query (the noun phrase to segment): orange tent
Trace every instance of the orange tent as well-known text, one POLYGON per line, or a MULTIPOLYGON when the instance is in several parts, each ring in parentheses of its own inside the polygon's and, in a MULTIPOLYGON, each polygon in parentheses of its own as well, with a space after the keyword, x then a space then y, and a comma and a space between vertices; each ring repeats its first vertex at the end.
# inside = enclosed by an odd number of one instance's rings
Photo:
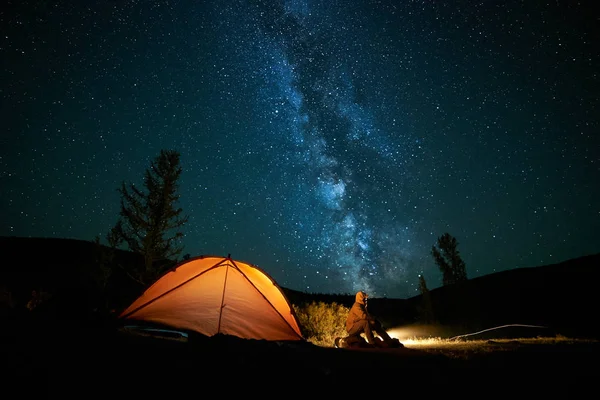
POLYGON ((173 328, 194 331, 207 336, 212 336, 219 333, 250 339, 260 339, 276 341, 304 340, 294 311, 288 300, 275 281, 263 271, 254 265, 234 260, 229 257, 202 256, 184 261, 161 277, 127 308, 121 313, 120 318, 136 321, 149 322, 173 328))

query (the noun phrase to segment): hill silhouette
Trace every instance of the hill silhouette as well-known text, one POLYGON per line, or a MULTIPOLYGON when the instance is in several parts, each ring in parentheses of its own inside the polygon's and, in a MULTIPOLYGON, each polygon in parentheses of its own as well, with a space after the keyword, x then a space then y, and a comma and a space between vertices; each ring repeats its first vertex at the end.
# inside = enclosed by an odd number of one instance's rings
MULTIPOLYGON (((476 332, 499 326, 534 326, 543 328, 547 332, 573 337, 600 338, 600 328, 595 327, 598 302, 595 291, 600 278, 600 253, 543 266, 512 269, 471 279, 453 286, 444 286, 430 290, 430 319, 424 322, 423 311, 426 305, 422 295, 406 299, 371 298, 369 307, 372 313, 379 316, 388 327, 411 326, 426 324, 438 327, 423 334, 448 337, 468 332, 476 332)), ((104 246, 88 241, 71 239, 0 237, 0 249, 5 259, 0 270, 0 306, 5 314, 25 312, 33 291, 49 293, 54 316, 70 320, 84 319, 101 310, 121 311, 145 289, 134 283, 118 270, 108 279, 102 275, 106 260, 102 260, 104 246)), ((351 306, 354 294, 315 294, 301 292, 282 287, 291 303, 298 304, 316 301, 351 306)), ((140 261, 139 256, 127 251, 118 250, 113 261, 123 265, 140 261)))
MULTIPOLYGON (((586 338, 599 338, 600 332, 596 319, 599 302, 596 292, 600 276, 600 253, 580 257, 553 264, 531 267, 516 268, 471 279, 459 284, 432 289, 429 293, 433 320, 422 322, 425 304, 422 294, 406 299, 373 298, 369 300, 369 310, 375 315, 380 316, 387 327, 419 325, 412 331, 424 336, 451 337, 470 332, 476 332, 506 325, 505 335, 523 337, 542 334, 586 338), (542 329, 529 329, 537 327, 542 329)), ((287 289, 286 294, 291 301, 297 303, 316 301, 333 302, 350 307, 354 300, 354 295, 308 294, 287 289)), ((492 338, 498 335, 488 334, 492 338)), ((485 338, 486 334, 478 337, 485 338)))

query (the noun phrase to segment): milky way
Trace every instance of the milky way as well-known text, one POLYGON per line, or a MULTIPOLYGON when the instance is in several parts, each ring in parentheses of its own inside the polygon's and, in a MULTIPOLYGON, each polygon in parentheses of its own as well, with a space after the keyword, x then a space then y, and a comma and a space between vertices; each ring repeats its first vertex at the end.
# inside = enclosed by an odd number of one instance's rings
POLYGON ((369 46, 368 41, 351 27, 367 23, 356 13, 345 17, 342 4, 328 3, 313 8, 309 3, 296 1, 274 6, 270 4, 248 6, 236 4, 218 14, 226 28, 220 36, 225 44, 222 51, 233 54, 233 63, 242 66, 241 76, 255 75, 263 84, 255 94, 258 113, 262 115, 269 134, 278 137, 268 139, 281 143, 281 155, 272 161, 271 168, 278 171, 291 169, 298 172, 284 178, 274 192, 285 193, 285 226, 292 227, 293 245, 307 252, 321 278, 339 282, 341 290, 352 291, 362 289, 374 292, 376 288, 392 288, 396 280, 405 278, 411 252, 409 227, 398 228, 394 222, 386 223, 392 208, 397 209, 397 194, 408 181, 404 169, 418 141, 391 125, 389 121, 379 121, 375 111, 383 109, 378 101, 362 101, 358 98, 361 92, 371 92, 378 97, 385 82, 372 83, 366 87, 355 87, 354 80, 364 85, 361 74, 370 74, 363 48, 369 46))
POLYGON ((502 270, 547 264, 600 251, 595 235, 600 224, 599 59, 597 22, 583 6, 556 3, 540 6, 521 2, 417 1, 233 1, 104 4, 18 2, 2 15, 2 115, 6 133, 1 140, 2 191, 0 235, 89 239, 106 234, 118 216, 120 181, 141 182, 144 170, 161 149, 174 149, 182 153, 181 206, 191 219, 184 229, 185 254, 228 255, 260 266, 282 286, 309 292, 344 293, 366 290, 375 296, 406 298, 417 294, 418 276, 423 273, 430 288, 441 285, 441 276, 428 251, 445 231, 456 237, 470 278, 502 270))

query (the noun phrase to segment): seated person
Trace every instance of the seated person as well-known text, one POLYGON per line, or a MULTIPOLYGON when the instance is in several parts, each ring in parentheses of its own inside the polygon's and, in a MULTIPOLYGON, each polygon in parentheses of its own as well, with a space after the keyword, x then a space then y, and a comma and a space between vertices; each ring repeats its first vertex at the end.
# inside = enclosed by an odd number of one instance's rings
POLYGON ((364 347, 364 340, 361 335, 364 333, 367 341, 368 347, 403 347, 399 340, 390 337, 377 319, 370 315, 367 309, 367 304, 368 294, 362 291, 356 293, 355 297, 355 301, 349 312, 346 323, 347 337, 342 339, 337 338, 335 342, 336 347, 364 347), (374 334, 377 334, 380 338, 376 338, 374 334))

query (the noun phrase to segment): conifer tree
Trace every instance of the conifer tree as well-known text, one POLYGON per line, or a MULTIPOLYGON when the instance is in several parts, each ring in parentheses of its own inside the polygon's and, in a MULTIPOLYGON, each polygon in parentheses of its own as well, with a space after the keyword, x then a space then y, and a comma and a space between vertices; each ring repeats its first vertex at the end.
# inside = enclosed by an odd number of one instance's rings
POLYGON ((180 153, 170 150, 161 150, 160 155, 153 160, 149 168, 145 172, 143 190, 131 183, 127 186, 124 181, 118 191, 121 195, 121 205, 119 219, 108 235, 108 242, 113 247, 124 245, 132 252, 140 254, 144 261, 142 266, 126 266, 126 273, 133 279, 144 286, 150 284, 171 265, 175 262, 184 247, 179 245, 179 240, 183 237, 183 233, 179 230, 188 220, 188 216, 182 216, 182 209, 175 206, 180 197, 178 191, 179 187, 178 180, 182 171, 180 164, 180 153))
POLYGON ((458 248, 458 243, 457 239, 448 233, 445 233, 437 239, 437 247, 432 245, 431 253, 443 276, 443 285, 449 285, 461 282, 467 280, 466 266, 460 255, 458 248))

